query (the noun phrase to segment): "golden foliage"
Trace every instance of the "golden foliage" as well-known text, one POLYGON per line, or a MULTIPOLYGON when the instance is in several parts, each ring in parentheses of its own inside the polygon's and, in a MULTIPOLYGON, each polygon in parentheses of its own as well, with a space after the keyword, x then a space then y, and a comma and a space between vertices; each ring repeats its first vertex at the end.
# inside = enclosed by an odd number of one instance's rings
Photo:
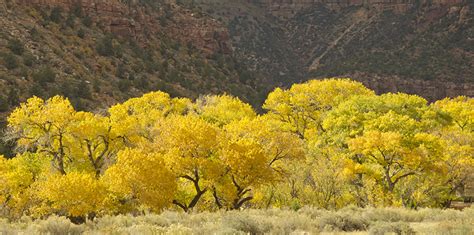
POLYGON ((2 214, 11 218, 17 218, 23 215, 43 216, 53 214, 82 218, 115 213, 141 213, 173 208, 188 211, 196 210, 284 207, 298 208, 309 205, 330 209, 355 204, 361 206, 448 206, 469 183, 474 171, 474 104, 472 98, 464 97, 443 100, 430 104, 421 97, 399 93, 376 95, 360 83, 344 79, 326 79, 293 85, 289 90, 277 89, 270 93, 263 107, 268 113, 258 115, 251 106, 234 97, 226 95, 203 96, 194 102, 188 99, 174 98, 164 92, 152 92, 111 107, 105 115, 75 111, 67 99, 57 96, 47 100, 33 97, 12 112, 8 119, 7 139, 16 141, 18 155, 12 159, 0 158, 0 201, 2 214))
POLYGON ((147 153, 137 149, 126 149, 119 152, 117 158, 117 162, 106 171, 103 180, 106 184, 111 192, 116 197, 120 199, 129 201, 136 206, 148 208, 153 211, 158 212, 167 207, 170 203, 176 190, 176 182, 175 177, 165 164, 163 155, 156 153, 147 153))
POLYGON ((66 175, 55 174, 47 176, 43 179, 39 180, 34 187, 37 191, 36 197, 42 202, 34 208, 35 213, 39 215, 47 215, 53 213, 75 217, 86 216, 93 212, 97 212, 101 209, 106 193, 104 185, 91 174, 75 172, 71 172, 66 175))

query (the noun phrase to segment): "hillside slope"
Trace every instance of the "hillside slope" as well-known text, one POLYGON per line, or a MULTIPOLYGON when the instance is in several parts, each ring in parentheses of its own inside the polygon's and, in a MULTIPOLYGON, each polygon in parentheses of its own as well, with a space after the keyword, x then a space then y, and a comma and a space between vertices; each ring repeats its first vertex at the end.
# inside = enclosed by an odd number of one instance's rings
POLYGON ((69 0, 29 0, 7 1, 0 2, 0 86, 4 92, 0 95, 1 111, 6 111, 32 95, 47 97, 58 94, 68 96, 79 109, 98 109, 151 90, 163 90, 173 95, 196 97, 200 94, 225 92, 239 95, 249 101, 256 101, 259 94, 256 90, 261 90, 256 79, 244 81, 241 75, 249 73, 233 55, 227 29, 214 19, 202 14, 165 1, 155 1, 149 4, 144 2, 129 3, 118 1, 86 0, 79 1, 69 0))
POLYGON ((473 3, 463 0, 409 1, 313 0, 178 0, 160 0, 156 1, 138 0, 0 0, 0 86, 5 91, 0 97, 0 111, 5 112, 32 95, 45 97, 57 94, 68 96, 79 109, 98 109, 150 90, 163 90, 174 95, 195 97, 200 94, 226 92, 240 97, 258 106, 263 100, 267 92, 276 86, 285 86, 315 77, 350 77, 360 81, 378 92, 397 91, 420 94, 431 100, 460 95, 474 96, 474 30, 473 3))
MULTIPOLYGON (((474 96, 474 2, 466 0, 285 0, 49 0, 0 0, 0 89, 0 126, 5 125, 5 116, 21 102, 34 95, 44 98, 59 95, 69 97, 76 109, 100 112, 113 104, 152 90, 161 90, 176 96, 195 98, 202 94, 224 92, 237 96, 259 108, 268 92, 276 86, 285 86, 312 78, 333 77, 348 77, 358 80, 379 93, 399 91, 421 95, 430 100, 459 95, 474 96)), ((9 155, 9 149, 0 144, 0 152, 9 155)))
POLYGON ((420 94, 431 100, 458 95, 474 96, 474 22, 472 1, 454 0, 422 1, 399 1, 395 0, 381 1, 372 0, 366 1, 353 0, 349 1, 294 0, 280 1, 273 0, 233 1, 199 0, 200 7, 227 24, 237 53, 241 56, 248 66, 264 73, 285 84, 314 77, 345 76, 359 80, 378 92, 397 91, 420 94))

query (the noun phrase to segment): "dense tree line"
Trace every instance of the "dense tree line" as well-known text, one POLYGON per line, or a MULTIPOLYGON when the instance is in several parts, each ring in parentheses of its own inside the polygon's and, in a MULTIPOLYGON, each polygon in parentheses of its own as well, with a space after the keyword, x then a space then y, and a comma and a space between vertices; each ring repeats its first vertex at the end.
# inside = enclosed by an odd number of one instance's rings
POLYGON ((184 98, 172 98, 164 92, 153 92, 111 107, 104 113, 78 112, 67 99, 58 96, 45 100, 33 96, 9 115, 5 138, 16 143, 17 156, 11 159, 0 158, 0 209, 5 217, 18 218, 24 214, 40 217, 56 214, 82 219, 107 214, 158 212, 166 208, 186 211, 278 207, 297 208, 307 205, 330 209, 353 205, 363 206, 445 207, 458 196, 457 192, 465 186, 474 169, 474 99, 465 97, 449 98, 430 104, 421 97, 402 93, 377 95, 359 83, 346 79, 326 79, 293 85, 289 90, 277 89, 270 93, 263 107, 266 113, 258 115, 250 105, 228 95, 207 95, 194 101, 184 98))

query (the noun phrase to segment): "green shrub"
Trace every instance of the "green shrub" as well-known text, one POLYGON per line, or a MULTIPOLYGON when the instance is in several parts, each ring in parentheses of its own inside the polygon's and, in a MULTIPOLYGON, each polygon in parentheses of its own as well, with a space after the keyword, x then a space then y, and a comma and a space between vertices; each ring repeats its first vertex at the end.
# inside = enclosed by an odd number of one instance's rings
POLYGON ((98 41, 96 47, 96 51, 102 56, 112 56, 116 53, 114 53, 113 40, 112 36, 109 35, 104 37, 98 41))
POLYGON ((75 2, 77 3, 74 3, 71 9, 71 13, 77 17, 81 17, 83 16, 83 12, 81 4, 78 3, 80 2, 75 2))
POLYGON ((125 92, 129 91, 130 87, 131 89, 132 83, 130 80, 126 79, 120 79, 117 84, 118 88, 121 92, 125 92))
POLYGON ((344 231, 348 232, 353 231, 364 231, 368 228, 369 222, 359 214, 356 214, 348 212, 329 212, 323 215, 320 220, 320 228, 326 231, 344 231))
POLYGON ((87 27, 91 27, 93 22, 92 23, 92 18, 89 16, 85 16, 82 20, 83 25, 87 27))
POLYGON ((54 7, 51 11, 49 16, 49 20, 56 23, 60 23, 62 19, 62 15, 63 9, 60 7, 54 7))
POLYGON ((7 69, 12 70, 18 67, 18 61, 15 55, 11 53, 5 53, 3 56, 3 60, 4 64, 7 69))
POLYGON ((72 14, 68 15, 68 16, 65 22, 65 25, 70 28, 74 28, 75 24, 75 16, 72 14))
POLYGON ((82 39, 86 38, 85 37, 85 32, 83 28, 80 28, 77 33, 77 36, 82 39))
POLYGON ((20 103, 20 99, 18 93, 18 92, 15 88, 8 90, 7 99, 7 103, 11 106, 15 106, 19 104, 20 103))
POLYGON ((45 97, 45 93, 46 94, 43 88, 40 88, 42 87, 35 84, 33 84, 33 85, 29 87, 28 92, 28 96, 32 96, 43 97, 41 98, 45 97))
POLYGON ((23 56, 23 64, 29 67, 30 67, 34 64, 35 60, 35 58, 32 54, 28 53, 25 53, 23 56))
POLYGON ((7 99, 3 98, 5 97, 0 96, 0 112, 3 112, 8 111, 9 107, 9 105, 7 99))
POLYGON ((25 50, 23 42, 17 39, 13 39, 8 42, 8 47, 13 53, 17 55, 21 55, 23 54, 25 50))
POLYGON ((55 78, 56 78, 56 74, 54 70, 48 66, 44 66, 34 73, 32 75, 33 80, 42 86, 44 86, 48 83, 54 82, 55 78))

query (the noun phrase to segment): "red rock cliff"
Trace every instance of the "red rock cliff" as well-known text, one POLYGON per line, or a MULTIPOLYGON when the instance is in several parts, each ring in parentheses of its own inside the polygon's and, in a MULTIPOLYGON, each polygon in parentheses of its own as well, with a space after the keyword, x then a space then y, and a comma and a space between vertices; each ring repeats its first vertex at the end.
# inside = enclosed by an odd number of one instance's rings
POLYGON ((85 15, 88 15, 96 24, 101 26, 105 30, 119 36, 126 37, 133 37, 140 41, 147 35, 156 35, 156 33, 161 32, 184 44, 190 43, 207 54, 218 52, 231 53, 230 37, 227 29, 218 22, 210 18, 203 16, 196 16, 190 11, 182 8, 172 3, 168 5, 167 12, 161 8, 160 10, 153 11, 137 5, 129 6, 118 0, 16 0, 16 4, 44 7, 60 7, 67 11, 77 7, 81 8, 85 15), (157 19, 162 17, 166 14, 170 23, 163 25, 157 19))

